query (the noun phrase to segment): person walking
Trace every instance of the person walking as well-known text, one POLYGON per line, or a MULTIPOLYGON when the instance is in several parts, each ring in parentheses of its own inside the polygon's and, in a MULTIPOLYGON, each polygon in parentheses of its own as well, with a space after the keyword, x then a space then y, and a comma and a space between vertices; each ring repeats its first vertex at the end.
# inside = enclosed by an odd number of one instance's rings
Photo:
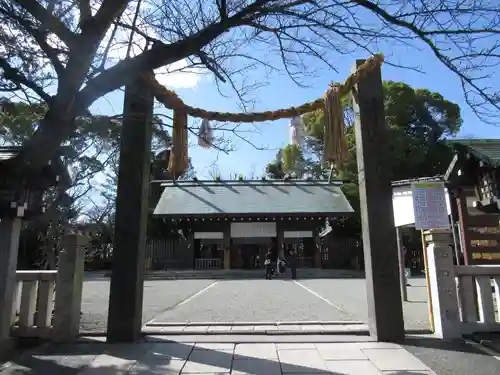
POLYGON ((293 249, 289 251, 288 256, 288 260, 287 258, 290 267, 291 273, 291 277, 292 279, 296 279, 297 278, 296 269, 296 254, 294 250, 293 249))
POLYGON ((272 257, 273 255, 271 249, 269 249, 265 256, 264 266, 265 268, 265 277, 267 280, 271 280, 272 278, 272 271, 273 267, 272 262, 272 257))

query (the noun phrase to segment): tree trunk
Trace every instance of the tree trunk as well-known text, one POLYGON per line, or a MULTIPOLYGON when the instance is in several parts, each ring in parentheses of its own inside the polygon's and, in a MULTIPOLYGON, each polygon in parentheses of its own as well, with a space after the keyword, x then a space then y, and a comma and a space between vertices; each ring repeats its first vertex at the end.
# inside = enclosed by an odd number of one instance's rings
POLYGON ((61 144, 75 131, 76 124, 75 120, 76 116, 71 114, 64 116, 58 115, 57 112, 62 113, 67 113, 71 109, 71 105, 62 105, 54 108, 50 108, 41 122, 38 129, 31 139, 17 156, 5 163, 5 167, 10 169, 6 172, 17 180, 22 179, 34 173, 40 173, 41 169, 48 164, 50 160, 54 157, 61 144))

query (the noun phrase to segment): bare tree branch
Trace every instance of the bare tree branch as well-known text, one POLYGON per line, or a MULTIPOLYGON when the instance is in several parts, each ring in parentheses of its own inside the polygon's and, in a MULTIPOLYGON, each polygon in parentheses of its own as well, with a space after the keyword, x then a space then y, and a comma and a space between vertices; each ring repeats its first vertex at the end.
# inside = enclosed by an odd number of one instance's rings
POLYGON ((11 66, 4 58, 0 57, 0 67, 3 71, 3 77, 9 80, 18 85, 23 85, 30 89, 38 95, 49 104, 54 98, 47 93, 42 89, 42 88, 32 81, 27 79, 19 70, 11 66))
MULTIPOLYGON (((251 0, 233 1, 217 0, 147 1, 106 0, 99 2, 64 0, 49 3, 21 0, 0 0, 0 20, 8 26, 0 31, 3 59, 36 85, 45 88, 44 81, 57 87, 57 93, 50 102, 46 116, 16 163, 40 166, 75 129, 75 119, 96 100, 136 79, 143 73, 184 61, 186 70, 202 66, 214 75, 217 88, 224 96, 224 87, 234 91, 243 110, 256 103, 250 92, 265 85, 268 76, 282 70, 299 86, 308 86, 318 71, 316 61, 320 61, 326 69, 335 70, 338 56, 363 53, 370 54, 387 45, 421 49, 423 43, 445 67, 460 79, 467 103, 483 121, 498 120, 499 98, 498 87, 493 87, 500 63, 500 11, 495 0, 442 0, 412 0, 403 2, 396 0, 251 0), (250 80, 249 76, 260 77, 262 81, 250 80), (145 49, 152 41, 155 46, 145 49), (54 80, 53 70, 59 79, 54 80)), ((19 82, 19 75, 10 74, 3 78, 3 89, 11 95, 18 94, 18 87, 26 85, 19 82)), ((403 57, 391 56, 386 63, 421 71, 421 65, 411 60, 406 65, 403 57)))
POLYGON ((76 47, 76 35, 69 30, 66 25, 40 5, 37 1, 29 0, 13 0, 17 3, 30 13, 33 17, 41 22, 42 29, 46 29, 50 30, 55 34, 70 48, 76 47))

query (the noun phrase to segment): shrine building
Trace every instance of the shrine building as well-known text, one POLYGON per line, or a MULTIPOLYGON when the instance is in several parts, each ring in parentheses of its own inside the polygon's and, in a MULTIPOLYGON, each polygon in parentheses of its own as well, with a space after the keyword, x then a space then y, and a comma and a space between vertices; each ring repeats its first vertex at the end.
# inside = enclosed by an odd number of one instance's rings
MULTIPOLYGON (((354 211, 341 190, 342 181, 310 180, 263 180, 246 181, 154 181, 153 185, 160 186, 162 191, 153 213, 157 233, 166 233, 168 228, 177 228, 183 240, 182 250, 177 246, 174 254, 169 255, 174 268, 215 269, 250 268, 262 268, 265 254, 271 246, 280 257, 292 249, 296 250, 299 267, 321 267, 321 255, 320 234, 329 218, 351 215, 354 211)), ((158 251, 158 244, 161 239, 157 237, 155 250, 150 257, 158 257, 167 246, 158 251)))

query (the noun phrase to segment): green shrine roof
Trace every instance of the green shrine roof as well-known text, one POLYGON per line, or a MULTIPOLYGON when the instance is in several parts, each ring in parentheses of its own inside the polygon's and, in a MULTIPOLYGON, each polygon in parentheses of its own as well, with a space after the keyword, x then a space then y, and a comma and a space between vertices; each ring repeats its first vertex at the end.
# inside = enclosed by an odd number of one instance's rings
POLYGON ((481 160, 489 165, 494 168, 500 167, 500 139, 466 139, 462 140, 456 139, 458 140, 447 140, 446 144, 450 146, 455 150, 460 152, 469 153, 478 159, 481 160))
POLYGON ((351 206, 341 190, 342 182, 338 181, 331 182, 320 180, 265 180, 261 181, 179 181, 161 183, 165 188, 154 211, 154 215, 165 216, 235 215, 299 215, 338 216, 347 215, 354 212, 351 206))

